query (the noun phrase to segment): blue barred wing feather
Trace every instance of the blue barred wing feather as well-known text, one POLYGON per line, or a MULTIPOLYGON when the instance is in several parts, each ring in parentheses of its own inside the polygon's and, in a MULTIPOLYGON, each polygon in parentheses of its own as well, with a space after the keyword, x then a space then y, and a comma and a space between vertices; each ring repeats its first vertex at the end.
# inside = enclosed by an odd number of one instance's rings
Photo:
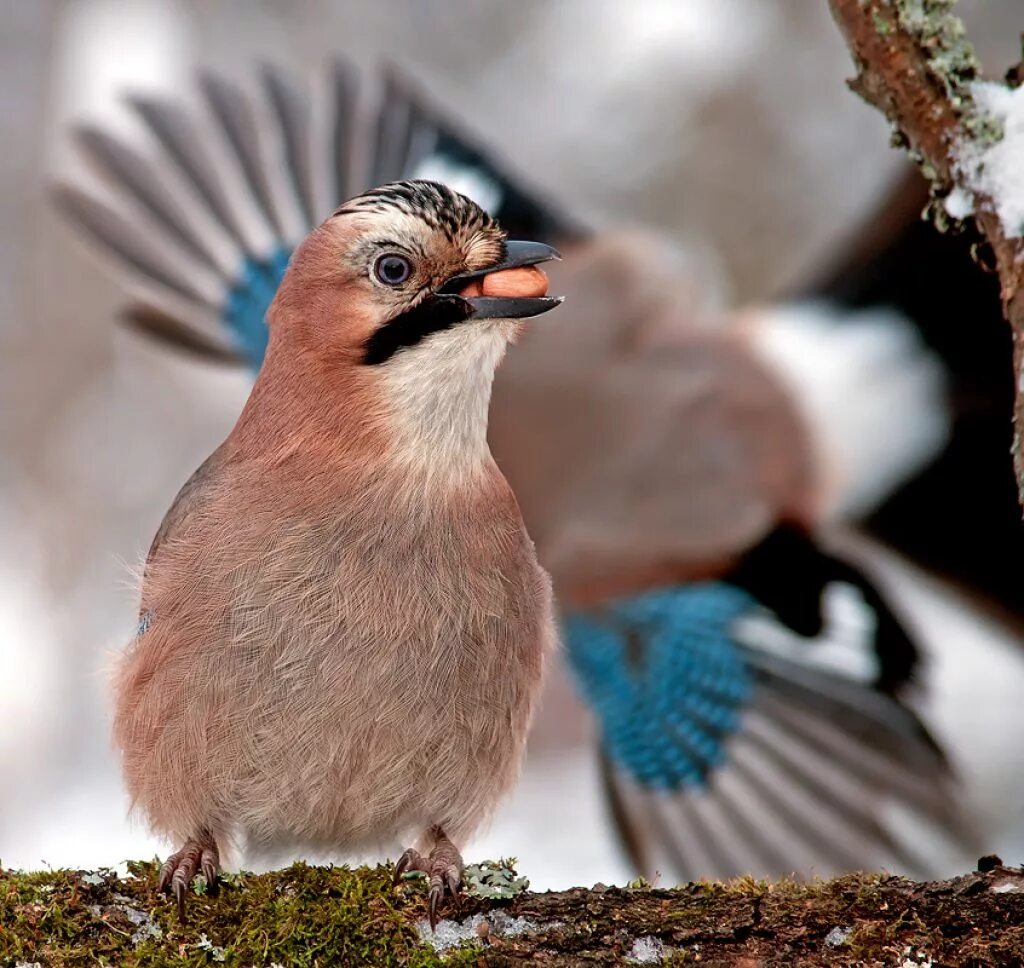
POLYGON ((518 179, 406 79, 393 70, 383 72, 375 92, 366 91, 353 67, 337 59, 321 80, 324 97, 315 99, 306 84, 275 65, 264 65, 250 87, 208 71, 198 74, 196 99, 181 102, 148 95, 127 98, 152 149, 145 153, 111 132, 83 124, 71 131, 79 153, 104 183, 103 193, 77 183, 61 183, 55 192, 60 211, 127 283, 136 300, 124 313, 124 321, 160 341, 209 359, 230 360, 258 369, 267 345, 265 315, 297 242, 345 200, 377 184, 411 177, 441 180, 484 205, 511 234, 555 243, 585 234, 582 225, 518 179))
POLYGON ((924 878, 969 860, 978 847, 950 766, 912 708, 874 680, 856 682, 828 664, 824 640, 793 637, 798 646, 788 654, 760 638, 750 617, 770 614, 747 590, 724 580, 660 588, 566 616, 564 628, 568 656, 580 689, 597 720, 601 736, 603 771, 612 818, 630 859, 640 872, 672 881, 741 876, 830 875, 853 870, 890 869, 924 878))

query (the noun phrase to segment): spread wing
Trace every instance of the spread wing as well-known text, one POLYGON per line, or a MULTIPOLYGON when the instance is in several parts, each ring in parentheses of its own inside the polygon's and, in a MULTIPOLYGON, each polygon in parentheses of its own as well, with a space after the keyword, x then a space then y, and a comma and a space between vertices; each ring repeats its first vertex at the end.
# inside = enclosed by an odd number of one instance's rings
POLYGON ((199 74, 197 102, 187 103, 146 95, 127 99, 149 140, 147 151, 100 127, 82 124, 71 132, 81 155, 101 177, 103 190, 63 183, 54 192, 60 210, 127 283, 137 302, 126 310, 123 321, 163 343, 208 358, 259 367, 268 342, 265 315, 297 242, 344 200, 382 181, 418 177, 434 178, 475 197, 513 234, 541 240, 566 240, 584 231, 548 200, 510 175, 495 154, 481 147, 413 84, 392 70, 383 77, 370 112, 357 110, 361 85, 356 70, 339 59, 320 80, 318 93, 276 65, 265 65, 250 87, 209 71, 199 74))
MULTIPOLYGON (((572 613, 565 624, 570 662, 601 726, 605 785, 621 841, 640 871, 672 881, 739 876, 828 875, 863 869, 892 869, 918 876, 931 876, 976 849, 948 763, 916 715, 898 697, 917 655, 892 612, 878 616, 868 642, 846 643, 827 626, 815 639, 766 633, 763 603, 727 578, 630 596, 600 608, 572 613)), ((795 576, 788 602, 774 601, 779 611, 797 614, 821 603, 821 593, 839 573, 845 584, 857 579, 863 607, 871 613, 887 607, 864 576, 822 554, 819 581, 801 585, 795 576)), ((774 568, 785 569, 786 557, 775 560, 774 568)))

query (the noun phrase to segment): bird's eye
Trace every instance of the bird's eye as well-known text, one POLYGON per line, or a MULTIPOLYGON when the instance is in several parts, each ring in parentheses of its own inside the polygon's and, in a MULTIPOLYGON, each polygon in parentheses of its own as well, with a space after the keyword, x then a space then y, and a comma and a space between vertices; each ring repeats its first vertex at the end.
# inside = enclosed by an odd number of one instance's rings
POLYGON ((379 257, 374 265, 374 275, 379 282, 389 286, 398 286, 405 282, 412 273, 412 265, 408 259, 402 256, 393 254, 386 254, 379 257))

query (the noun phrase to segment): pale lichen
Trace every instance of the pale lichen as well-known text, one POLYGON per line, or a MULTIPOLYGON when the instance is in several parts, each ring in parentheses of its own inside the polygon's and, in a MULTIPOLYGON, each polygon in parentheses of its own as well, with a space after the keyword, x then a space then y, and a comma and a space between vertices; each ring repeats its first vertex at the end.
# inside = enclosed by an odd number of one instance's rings
POLYGON ((950 104, 958 113, 961 126, 968 137, 984 144, 989 144, 1001 138, 1001 128, 998 122, 976 104, 970 87, 981 75, 980 65, 973 47, 967 38, 964 24, 953 12, 957 0, 895 0, 898 25, 915 41, 923 54, 931 76, 940 83, 950 104))
POLYGON ((479 947, 495 938, 515 938, 527 933, 548 931, 561 926, 560 922, 541 923, 526 917, 512 917, 500 909, 484 914, 476 914, 461 920, 443 919, 437 923, 436 928, 431 928, 428 919, 421 919, 416 925, 421 941, 440 954, 465 946, 479 947))
POLYGON ((527 890, 529 886, 529 879, 517 875, 514 859, 496 861, 483 861, 478 864, 468 865, 463 872, 463 882, 468 893, 473 896, 486 899, 509 899, 527 890))
POLYGON ((644 936, 635 940, 625 960, 632 964, 661 964, 669 953, 662 941, 655 936, 644 936))
POLYGON ((967 39, 963 23, 953 12, 956 0, 895 0, 899 26, 917 41, 933 74, 944 86, 951 103, 958 108, 969 108, 971 100, 968 84, 979 76, 980 66, 972 46, 967 39))
POLYGON ((829 948, 837 948, 846 944, 853 933, 852 927, 846 926, 836 926, 830 930, 824 941, 825 946, 829 948))

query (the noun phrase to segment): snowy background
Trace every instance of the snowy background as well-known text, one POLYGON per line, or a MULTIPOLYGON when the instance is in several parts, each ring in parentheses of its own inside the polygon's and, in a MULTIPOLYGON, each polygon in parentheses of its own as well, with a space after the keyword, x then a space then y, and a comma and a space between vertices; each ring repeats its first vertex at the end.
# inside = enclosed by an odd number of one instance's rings
MULTIPOLYGON (((135 624, 131 573, 180 483, 229 430, 247 392, 247 377, 165 355, 111 326, 124 294, 74 242, 46 196, 49 179, 73 167, 65 125, 81 118, 128 126, 120 95, 125 88, 181 93, 200 63, 241 78, 262 58, 299 70, 320 70, 336 50, 367 67, 386 59, 400 63, 532 180, 595 224, 638 224, 666 232, 697 259, 708 299, 727 305, 769 300, 811 276, 903 169, 903 159, 889 148, 886 124, 846 90, 849 59, 822 0, 602 0, 284 2, 152 0, 16 0, 3 5, 0 58, 0 529, 0 860, 5 866, 94 865, 164 850, 128 821, 108 740, 106 667, 135 624)), ((978 612, 961 597, 890 556, 867 554, 902 599, 932 658, 929 711, 935 730, 950 744, 994 845, 1012 861, 1024 860, 1023 648, 1018 630, 978 612)), ((552 680, 521 787, 468 856, 516 854, 536 887, 619 881, 631 876, 612 845, 601 808, 589 727, 562 675, 552 680)), ((1019 56, 1019 0, 973 0, 963 11, 985 61, 1002 68, 1019 56)))

